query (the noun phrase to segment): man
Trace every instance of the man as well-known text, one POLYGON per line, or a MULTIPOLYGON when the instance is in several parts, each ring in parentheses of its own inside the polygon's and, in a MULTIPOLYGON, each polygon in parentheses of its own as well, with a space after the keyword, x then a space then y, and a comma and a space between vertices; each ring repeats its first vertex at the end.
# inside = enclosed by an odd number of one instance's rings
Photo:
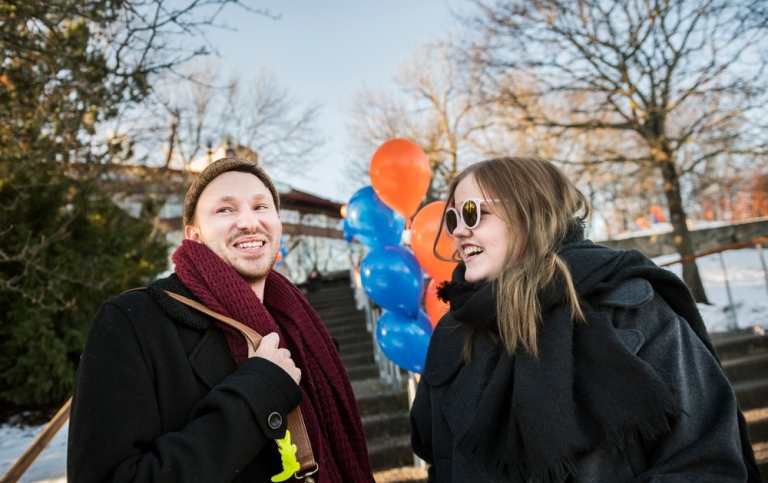
POLYGON ((318 269, 315 266, 310 273, 308 277, 308 290, 311 292, 319 291, 322 286, 322 276, 318 269))
POLYGON ((276 440, 285 437, 287 414, 299 404, 319 469, 313 476, 317 482, 373 482, 358 410, 345 370, 330 335, 299 290, 273 269, 282 232, 279 214, 279 195, 267 174, 257 165, 239 158, 223 158, 211 164, 190 187, 184 203, 185 239, 173 255, 175 273, 141 290, 129 291, 106 302, 94 317, 84 348, 73 397, 68 454, 69 481, 266 482, 283 471, 276 440), (169 291, 196 300, 212 310, 243 323, 264 336, 257 350, 249 349, 242 335, 227 325, 171 298, 169 291))

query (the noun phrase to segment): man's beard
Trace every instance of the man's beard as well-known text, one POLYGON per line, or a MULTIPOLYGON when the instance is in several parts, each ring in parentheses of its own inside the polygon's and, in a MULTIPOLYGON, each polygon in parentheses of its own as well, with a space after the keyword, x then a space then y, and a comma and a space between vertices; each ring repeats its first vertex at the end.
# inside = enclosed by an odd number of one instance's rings
POLYGON ((237 272, 248 284, 252 285, 265 279, 268 275, 271 270, 274 266, 276 262, 277 256, 276 252, 272 257, 268 265, 264 268, 258 267, 260 268, 247 271, 235 268, 237 272))

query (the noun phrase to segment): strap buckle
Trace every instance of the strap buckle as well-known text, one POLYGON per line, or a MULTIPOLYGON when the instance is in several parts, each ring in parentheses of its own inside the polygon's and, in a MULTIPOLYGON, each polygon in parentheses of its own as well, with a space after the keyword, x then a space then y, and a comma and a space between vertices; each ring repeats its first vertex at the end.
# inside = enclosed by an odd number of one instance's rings
POLYGON ((305 479, 305 483, 315 483, 315 478, 313 475, 318 472, 319 468, 319 464, 315 463, 314 465, 314 469, 306 472, 301 476, 297 471, 294 476, 297 479, 305 479))

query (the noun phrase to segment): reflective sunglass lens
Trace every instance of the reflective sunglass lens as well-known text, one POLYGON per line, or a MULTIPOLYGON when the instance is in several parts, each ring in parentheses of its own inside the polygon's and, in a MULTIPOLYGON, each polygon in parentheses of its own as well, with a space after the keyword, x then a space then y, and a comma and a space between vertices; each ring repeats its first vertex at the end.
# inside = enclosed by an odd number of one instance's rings
POLYGON ((445 222, 448 233, 452 234, 458 225, 458 221, 456 211, 452 209, 448 210, 445 215, 445 222))
POLYGON ((467 227, 471 229, 476 227, 479 221, 479 215, 476 202, 472 200, 466 200, 462 207, 462 218, 464 223, 467 227))

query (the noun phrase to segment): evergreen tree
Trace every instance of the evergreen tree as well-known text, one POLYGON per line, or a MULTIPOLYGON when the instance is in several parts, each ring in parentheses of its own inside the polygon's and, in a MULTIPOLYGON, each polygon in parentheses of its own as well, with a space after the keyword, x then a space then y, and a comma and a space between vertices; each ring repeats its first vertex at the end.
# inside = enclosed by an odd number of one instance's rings
POLYGON ((0 403, 7 406, 31 408, 60 403, 70 394, 86 330, 92 316, 102 302, 128 288, 144 285, 166 267, 168 246, 160 235, 151 235, 152 225, 131 217, 104 194, 96 191, 89 180, 61 178, 60 167, 42 162, 34 170, 20 171, 0 185, 0 205, 16 205, 12 212, 3 211, 6 230, 0 239, 3 252, 17 254, 16 259, 0 262, 0 271, 5 287, 0 292, 0 345, 0 403), (20 185, 27 186, 23 192, 13 188, 20 185))
POLYGON ((0 407, 43 407, 62 403, 69 396, 88 324, 100 303, 126 289, 146 284, 167 268, 168 245, 149 223, 131 217, 111 201, 110 184, 116 173, 111 168, 131 160, 130 140, 119 143, 105 141, 105 124, 149 96, 153 79, 206 50, 176 48, 168 39, 179 33, 200 33, 201 28, 212 23, 216 15, 195 19, 193 12, 211 5, 217 13, 225 3, 240 3, 236 0, 218 0, 175 2, 175 8, 164 0, 49 0, 42 2, 0 0, 0 177, 0 407))

